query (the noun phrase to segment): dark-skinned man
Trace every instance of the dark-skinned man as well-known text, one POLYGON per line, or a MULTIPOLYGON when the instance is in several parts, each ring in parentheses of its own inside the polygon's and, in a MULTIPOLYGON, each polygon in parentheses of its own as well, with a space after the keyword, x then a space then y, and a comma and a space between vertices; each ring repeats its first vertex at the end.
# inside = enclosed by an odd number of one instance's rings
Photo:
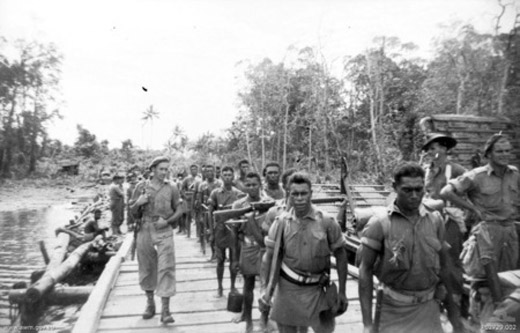
POLYGON ((179 229, 178 233, 186 232, 188 237, 192 236, 191 235, 191 222, 193 219, 193 210, 194 194, 197 188, 202 180, 198 174, 198 166, 194 164, 190 166, 190 174, 183 180, 181 188, 181 196, 184 202, 185 208, 185 220, 180 223, 179 229))
POLYGON ((151 180, 145 180, 138 184, 133 195, 134 204, 131 208, 134 215, 141 218, 141 224, 136 243, 140 288, 146 292, 147 303, 143 318, 150 319, 155 315, 154 291, 162 299, 161 322, 166 324, 174 322, 169 309, 170 298, 176 294, 175 261, 175 252, 172 226, 178 221, 183 212, 179 205, 180 195, 177 187, 166 181, 166 175, 169 169, 169 158, 160 156, 154 159, 148 167, 153 174, 151 180))
MULTIPOLYGON (((252 315, 252 307, 254 296, 255 277, 260 274, 260 269, 263 252, 265 251, 265 245, 263 239, 265 235, 262 231, 261 227, 265 214, 249 219, 247 223, 244 223, 235 228, 237 233, 235 248, 238 248, 238 241, 241 245, 240 256, 240 271, 244 279, 243 293, 244 294, 242 315, 234 319, 234 322, 246 321, 246 332, 252 332, 253 328, 252 315)), ((231 209, 238 209, 250 206, 252 203, 262 201, 273 201, 261 192, 262 185, 260 175, 255 172, 248 172, 245 177, 245 189, 247 196, 234 202, 231 209)))
POLYGON ((266 164, 263 171, 263 175, 265 179, 264 193, 268 196, 275 200, 280 200, 285 198, 285 192, 283 188, 280 184, 280 178, 281 174, 280 169, 281 169, 279 164, 275 162, 271 162, 266 164))
MULTIPOLYGON (((211 192, 215 189, 219 188, 223 185, 221 180, 215 178, 215 170, 213 165, 206 165, 204 170, 206 179, 200 184, 195 194, 195 199, 194 204, 197 210, 199 210, 199 215, 196 220, 198 224, 197 231, 199 232, 198 237, 206 237, 206 232, 209 228, 209 225, 206 225, 206 221, 203 216, 202 205, 208 206, 208 202, 211 192)), ((216 258, 214 243, 210 244, 212 254, 210 260, 215 260, 216 258)))
MULTIPOLYGON (((488 288, 492 295, 488 302, 497 302, 503 297, 497 277, 498 272, 512 270, 518 267, 519 251, 518 237, 514 222, 520 220, 520 176, 517 168, 509 164, 511 157, 512 146, 509 140, 501 134, 495 134, 489 138, 484 147, 484 156, 490 161, 484 166, 478 167, 449 182, 441 191, 441 196, 455 205, 466 210, 470 213, 470 221, 473 225, 469 241, 473 242, 478 250, 478 255, 467 263, 479 268, 471 272, 467 269, 467 274, 474 278, 485 278, 488 283, 474 283, 472 289, 488 288)), ((473 318, 485 322, 487 318, 485 313, 479 313, 482 306, 489 307, 493 305, 471 306, 480 301, 475 297, 470 297, 470 309, 473 318)))
POLYGON ((292 175, 288 183, 289 189, 289 210, 278 216, 270 229, 266 242, 267 250, 262 261, 262 280, 268 283, 277 233, 282 232, 282 242, 283 246, 279 281, 274 293, 271 311, 271 317, 277 324, 280 333, 300 333, 307 332, 309 326, 317 333, 333 332, 335 327, 335 320, 329 304, 325 296, 324 285, 328 285, 328 281, 330 274, 330 256, 332 252, 336 258, 339 280, 338 309, 339 314, 347 310, 348 302, 346 295, 347 257, 345 248, 346 242, 341 232, 339 224, 330 216, 321 211, 311 203, 312 193, 310 178, 305 174, 298 172, 292 175))
MULTIPOLYGON (((210 242, 214 244, 217 262, 217 268, 216 268, 218 287, 217 297, 223 297, 223 285, 222 283, 224 271, 224 265, 226 258, 226 250, 229 250, 230 274, 231 285, 230 289, 231 293, 237 293, 235 286, 237 271, 238 260, 235 247, 234 240, 235 235, 229 227, 225 225, 226 220, 216 220, 210 225, 211 237, 210 242)), ((245 195, 233 186, 234 174, 233 167, 226 166, 222 169, 221 178, 223 182, 223 186, 212 191, 208 201, 208 206, 210 215, 217 210, 231 207, 234 202, 245 195)))
MULTIPOLYGON (((365 333, 376 331, 381 333, 392 332, 415 332, 442 333, 439 305, 434 297, 440 281, 446 282, 448 278, 447 273, 450 269, 447 259, 447 246, 444 246, 444 222, 439 212, 427 210, 422 204, 424 192, 424 170, 416 163, 407 162, 398 166, 394 172, 393 187, 397 196, 393 204, 383 211, 370 218, 362 233, 361 248, 358 254, 360 261, 359 294, 365 333), (382 295, 380 302, 376 307, 376 318, 380 318, 375 327, 372 318, 373 274, 377 275, 381 284, 379 288, 382 295), (378 257, 380 263, 375 267, 378 257)), ((455 333, 463 329, 456 315, 454 321, 455 333)), ((451 298, 451 287, 446 283, 447 296, 451 298)))
POLYGON ((250 169, 250 166, 249 161, 244 159, 245 160, 241 160, 238 164, 239 172, 239 176, 234 182, 234 186, 239 190, 242 192, 246 193, 245 184, 246 176, 250 169))

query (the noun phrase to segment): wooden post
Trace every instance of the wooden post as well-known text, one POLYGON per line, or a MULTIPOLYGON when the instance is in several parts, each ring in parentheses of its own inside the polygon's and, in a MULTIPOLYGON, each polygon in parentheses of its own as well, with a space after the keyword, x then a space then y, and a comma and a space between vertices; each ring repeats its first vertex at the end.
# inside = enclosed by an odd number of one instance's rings
POLYGON ((42 253, 43 258, 46 265, 48 265, 50 261, 50 259, 47 251, 45 245, 44 241, 39 241, 39 246, 42 253))

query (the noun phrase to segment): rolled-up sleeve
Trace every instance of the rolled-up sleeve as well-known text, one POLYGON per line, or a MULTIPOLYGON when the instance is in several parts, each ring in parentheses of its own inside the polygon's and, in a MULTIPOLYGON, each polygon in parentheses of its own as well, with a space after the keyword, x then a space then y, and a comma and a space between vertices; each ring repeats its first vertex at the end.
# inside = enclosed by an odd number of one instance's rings
POLYGON ((341 227, 333 217, 327 217, 325 221, 327 226, 327 238, 329 243, 329 247, 332 253, 339 248, 346 246, 346 240, 341 231, 341 227))
POLYGON ((380 219, 374 216, 369 220, 362 233, 361 244, 370 248, 378 252, 382 249, 384 239, 384 235, 380 219))
POLYGON ((279 217, 276 217, 270 228, 267 236, 265 237, 264 241, 267 248, 274 249, 274 247, 276 239, 277 230, 279 229, 279 224, 283 222, 282 221, 279 217))

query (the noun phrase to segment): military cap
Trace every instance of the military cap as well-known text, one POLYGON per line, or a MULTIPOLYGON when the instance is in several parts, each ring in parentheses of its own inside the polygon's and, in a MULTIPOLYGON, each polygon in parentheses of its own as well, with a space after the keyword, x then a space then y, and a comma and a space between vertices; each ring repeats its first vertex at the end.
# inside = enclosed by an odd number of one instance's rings
POLYGON ((488 153, 492 150, 496 142, 503 138, 505 138, 505 136, 500 132, 501 133, 496 133, 491 136, 486 142, 484 148, 484 157, 487 157, 488 153))
POLYGON ((442 134, 432 134, 427 140, 422 147, 422 151, 426 151, 433 142, 437 142, 441 145, 447 148, 448 150, 456 146, 457 142, 458 141, 454 138, 448 135, 442 134))
POLYGON ((160 157, 156 157, 151 163, 150 162, 149 169, 151 169, 161 163, 166 162, 170 163, 170 159, 168 157, 164 156, 158 156, 160 157))

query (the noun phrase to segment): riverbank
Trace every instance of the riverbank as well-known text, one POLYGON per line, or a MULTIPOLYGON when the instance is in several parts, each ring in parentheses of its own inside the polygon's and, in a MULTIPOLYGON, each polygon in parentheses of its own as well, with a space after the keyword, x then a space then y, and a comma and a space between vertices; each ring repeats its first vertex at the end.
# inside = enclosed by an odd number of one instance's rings
POLYGON ((69 202, 75 204, 91 200, 99 193, 103 193, 103 186, 84 182, 77 181, 73 178, 60 178, 56 179, 38 179, 6 180, 0 186, 0 212, 17 210, 22 209, 39 209, 51 206, 57 204, 61 204, 69 202))

